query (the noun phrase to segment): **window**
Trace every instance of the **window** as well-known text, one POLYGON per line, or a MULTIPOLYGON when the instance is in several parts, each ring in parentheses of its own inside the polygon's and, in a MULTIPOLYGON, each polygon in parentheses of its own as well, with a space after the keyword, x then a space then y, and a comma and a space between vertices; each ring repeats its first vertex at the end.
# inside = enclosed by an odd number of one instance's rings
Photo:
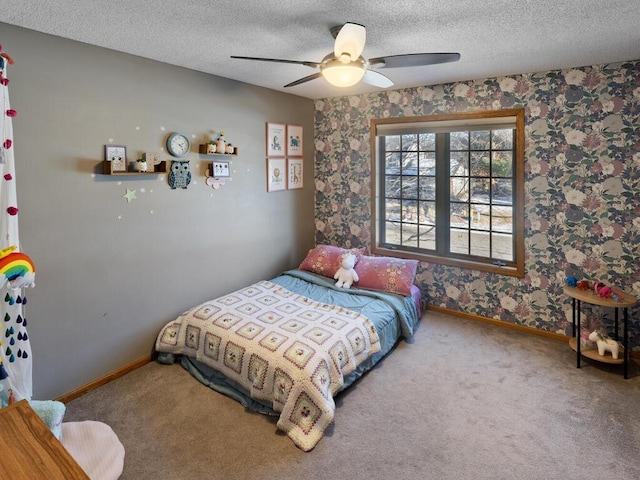
POLYGON ((524 276, 524 225, 523 218, 524 196, 524 111, 520 109, 407 118, 379 119, 372 121, 373 179, 376 193, 373 198, 374 221, 372 251, 379 254, 415 258, 426 262, 447 264, 516 276, 524 276))

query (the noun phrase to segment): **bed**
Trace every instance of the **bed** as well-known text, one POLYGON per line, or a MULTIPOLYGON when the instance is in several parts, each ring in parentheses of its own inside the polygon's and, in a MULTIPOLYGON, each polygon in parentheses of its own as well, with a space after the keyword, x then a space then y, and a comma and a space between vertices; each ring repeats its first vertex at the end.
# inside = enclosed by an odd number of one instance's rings
POLYGON ((247 408, 265 414, 279 416, 277 424, 301 450, 308 451, 315 447, 334 418, 335 405, 333 396, 350 385, 388 353, 400 339, 411 337, 420 316, 420 290, 412 284, 405 296, 397 293, 360 288, 342 289, 335 286, 335 281, 324 272, 318 273, 298 268, 197 305, 164 326, 158 335, 156 345, 159 362, 167 364, 178 362, 196 379, 215 390, 236 399, 247 408))

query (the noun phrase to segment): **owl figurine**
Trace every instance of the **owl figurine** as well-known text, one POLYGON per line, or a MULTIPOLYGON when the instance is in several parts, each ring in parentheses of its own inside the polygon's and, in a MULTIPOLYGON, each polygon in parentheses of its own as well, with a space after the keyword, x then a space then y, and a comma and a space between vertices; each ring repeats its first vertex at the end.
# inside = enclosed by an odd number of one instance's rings
POLYGON ((189 161, 172 161, 171 170, 168 178, 169 184, 172 189, 181 188, 186 189, 191 181, 191 174, 189 165, 189 161))

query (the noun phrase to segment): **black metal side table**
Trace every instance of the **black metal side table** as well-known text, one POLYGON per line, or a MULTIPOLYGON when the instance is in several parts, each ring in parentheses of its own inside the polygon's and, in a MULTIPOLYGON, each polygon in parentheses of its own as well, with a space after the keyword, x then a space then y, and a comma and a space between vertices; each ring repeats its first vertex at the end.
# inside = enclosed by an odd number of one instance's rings
POLYGON ((592 290, 582 290, 575 287, 564 286, 564 293, 568 296, 572 298, 573 304, 572 320, 573 336, 569 341, 571 348, 577 352, 577 368, 580 368, 581 356, 605 363, 614 364, 623 364, 624 379, 628 378, 629 350, 628 345, 628 308, 636 305, 637 299, 633 296, 624 292, 616 292, 619 297, 617 300, 613 298, 603 298, 599 296, 592 290), (591 304, 615 309, 615 326, 614 339, 618 341, 619 324, 618 309, 623 308, 623 341, 622 358, 615 359, 610 356, 600 356, 597 350, 581 350, 580 334, 581 324, 581 302, 585 302, 591 304))

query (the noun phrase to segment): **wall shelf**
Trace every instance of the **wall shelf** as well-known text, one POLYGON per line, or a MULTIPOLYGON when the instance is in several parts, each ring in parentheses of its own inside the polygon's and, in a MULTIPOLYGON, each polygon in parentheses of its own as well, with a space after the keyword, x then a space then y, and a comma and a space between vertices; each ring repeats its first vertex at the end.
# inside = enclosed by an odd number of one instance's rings
POLYGON ((107 175, 120 176, 135 176, 156 175, 166 173, 168 172, 168 168, 167 163, 170 161, 162 161, 156 165, 151 165, 152 170, 154 171, 142 172, 130 170, 126 171, 112 171, 112 162, 104 160, 103 163, 103 173, 107 175))
POLYGON ((199 153, 203 155, 214 156, 238 157, 238 147, 234 147, 234 153, 231 154, 227 153, 207 153, 207 144, 200 144, 199 147, 199 153))

